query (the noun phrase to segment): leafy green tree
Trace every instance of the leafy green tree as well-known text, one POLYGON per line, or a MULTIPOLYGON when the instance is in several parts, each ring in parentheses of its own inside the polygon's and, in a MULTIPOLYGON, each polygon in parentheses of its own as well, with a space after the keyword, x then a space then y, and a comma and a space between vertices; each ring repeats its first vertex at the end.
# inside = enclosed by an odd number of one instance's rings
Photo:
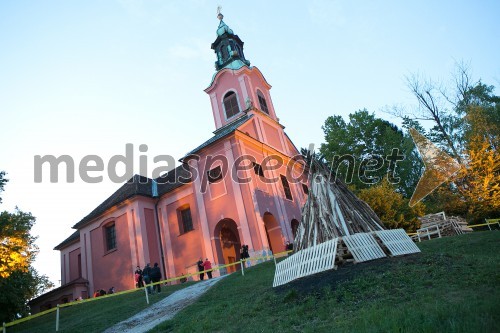
POLYGON ((349 115, 349 123, 340 116, 330 116, 322 127, 325 134, 325 143, 321 145, 320 152, 331 165, 332 169, 337 171, 337 176, 358 189, 368 188, 372 185, 378 183, 385 177, 392 183, 396 185, 396 190, 402 193, 406 196, 410 196, 420 176, 422 165, 411 138, 395 125, 385 120, 376 117, 365 109, 349 115), (395 149, 397 153, 403 159, 392 163, 390 161, 395 149))
MULTIPOLYGON (((6 211, 0 212, 0 321, 7 322, 17 317, 28 314, 29 310, 27 303, 30 299, 38 295, 45 290, 53 286, 46 276, 40 275, 32 266, 38 250, 35 244, 36 238, 30 234, 31 229, 36 219, 29 213, 25 213, 17 209, 13 214, 6 211)), ((0 191, 3 191, 3 187, 7 180, 5 177, 5 172, 0 172, 0 191)))

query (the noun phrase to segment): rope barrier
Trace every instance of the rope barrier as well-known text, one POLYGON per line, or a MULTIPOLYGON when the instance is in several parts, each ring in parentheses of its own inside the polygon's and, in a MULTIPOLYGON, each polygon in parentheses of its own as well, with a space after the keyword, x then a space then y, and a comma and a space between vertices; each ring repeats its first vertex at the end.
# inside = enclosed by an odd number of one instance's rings
MULTIPOLYGON (((93 297, 57 305, 56 307, 22 318, 4 324, 4 327, 10 327, 36 318, 56 311, 61 308, 68 307, 81 304, 100 300, 144 290, 145 290, 149 287, 163 283, 165 284, 171 282, 194 276, 200 275, 200 274, 214 271, 237 265, 243 265, 247 261, 254 260, 252 261, 266 260, 287 255, 294 250, 289 250, 270 255, 249 258, 232 263, 216 267, 209 270, 200 271, 195 273, 184 274, 184 275, 167 279, 157 282, 148 284, 142 287, 104 295, 97 297, 93 297)), ((146 298, 148 298, 147 291, 146 292, 146 298)), ((149 298, 147 303, 149 304, 149 298)))

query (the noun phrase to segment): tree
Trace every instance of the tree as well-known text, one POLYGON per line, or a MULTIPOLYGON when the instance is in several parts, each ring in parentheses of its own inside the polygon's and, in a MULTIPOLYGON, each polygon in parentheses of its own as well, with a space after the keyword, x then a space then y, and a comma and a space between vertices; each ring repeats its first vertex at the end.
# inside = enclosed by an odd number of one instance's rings
POLYGON ((369 188, 361 190, 358 195, 359 198, 367 203, 375 212, 384 224, 385 227, 390 229, 403 228, 409 232, 413 232, 421 226, 417 218, 425 214, 425 205, 420 202, 410 208, 408 204, 408 199, 404 198, 402 194, 398 193, 393 185, 388 180, 384 178, 382 182, 369 188))
MULTIPOLYGON (((6 211, 0 212, 0 321, 8 321, 13 319, 20 315, 24 315, 28 314, 29 309, 27 305, 28 300, 36 296, 45 290, 53 286, 46 276, 40 275, 32 266, 38 250, 35 244, 36 238, 30 234, 30 230, 35 222, 35 218, 29 213, 25 213, 16 208, 16 212, 12 213, 6 211)), ((3 191, 3 187, 7 180, 5 177, 5 171, 0 172, 0 191, 3 191)))
MULTIPOLYGON (((4 191, 4 186, 8 181, 8 179, 5 179, 5 173, 4 171, 0 171, 0 194, 4 191)), ((0 195, 0 205, 2 203, 2 199, 0 195)))
POLYGON ((17 209, 15 213, 11 213, 4 211, 0 213, 0 235, 1 239, 0 252, 0 278, 7 278, 15 271, 27 271, 35 255, 37 250, 34 242, 35 238, 28 233, 36 220, 30 213, 25 213, 17 209))
POLYGON ((53 285, 46 276, 39 274, 34 268, 30 266, 27 271, 17 270, 13 272, 8 278, 0 278, 0 321, 7 322, 16 318, 25 316, 29 314, 29 308, 27 305, 27 301, 39 295, 49 288, 53 287, 53 285))
MULTIPOLYGON (((500 143, 500 97, 493 94, 494 87, 483 84, 480 80, 474 84, 466 65, 458 64, 453 79, 452 88, 444 88, 441 84, 415 76, 410 76, 407 80, 409 88, 416 98, 419 106, 410 112, 400 108, 395 108, 391 114, 399 116, 413 125, 419 125, 418 121, 430 121, 432 126, 427 135, 429 139, 445 150, 462 165, 462 169, 449 183, 442 186, 439 194, 435 195, 430 200, 440 197, 450 199, 455 196, 452 200, 456 208, 465 206, 466 215, 471 219, 478 219, 499 214, 500 210, 497 203, 499 198, 500 176, 499 155, 498 150, 500 143), (449 194, 442 193, 449 190, 449 194)), ((441 206, 445 207, 449 203, 443 201, 441 206)), ((435 203, 428 205, 440 209, 435 203)))
POLYGON ((376 117, 365 109, 349 115, 349 123, 345 122, 341 116, 332 116, 327 119, 323 127, 326 142, 321 146, 320 150, 323 155, 332 165, 332 169, 337 171, 337 176, 341 177, 346 183, 351 183, 358 189, 363 189, 377 183, 386 176, 393 184, 397 184, 396 190, 407 196, 410 196, 419 178, 422 165, 415 148, 412 139, 395 125, 385 120, 376 117), (404 159, 392 164, 387 156, 392 156, 394 148, 397 152, 404 159))

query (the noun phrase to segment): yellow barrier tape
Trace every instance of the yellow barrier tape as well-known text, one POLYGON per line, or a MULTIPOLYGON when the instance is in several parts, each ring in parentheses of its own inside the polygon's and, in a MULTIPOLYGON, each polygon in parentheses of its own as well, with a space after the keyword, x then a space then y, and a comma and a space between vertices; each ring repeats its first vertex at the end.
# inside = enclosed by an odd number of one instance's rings
MULTIPOLYGON (((252 260, 271 259, 271 258, 291 253, 294 250, 290 250, 270 255, 257 257, 253 257, 238 261, 233 263, 227 264, 213 268, 209 270, 201 271, 194 273, 185 274, 181 276, 171 278, 157 282, 148 284, 144 287, 132 289, 105 295, 97 297, 92 297, 59 305, 59 309, 60 308, 68 307, 85 303, 104 299, 122 295, 143 290, 149 286, 157 285, 158 284, 171 282, 185 278, 202 274, 200 273, 205 273, 223 269, 227 267, 234 266, 246 261, 252 260)), ((5 327, 9 327, 44 315, 53 312, 57 310, 57 307, 49 309, 36 314, 21 318, 5 324, 5 327)))
MULTIPOLYGON (((500 219, 495 219, 497 220, 493 220, 493 222, 490 222, 482 224, 470 225, 466 225, 471 228, 482 226, 486 226, 492 224, 496 224, 500 223, 500 219)), ((489 221, 491 220, 486 220, 489 221)))
POLYGON ((20 323, 42 316, 49 313, 53 312, 57 310, 57 306, 53 308, 49 309, 39 313, 15 320, 11 322, 5 324, 5 327, 8 327, 13 326, 20 323))

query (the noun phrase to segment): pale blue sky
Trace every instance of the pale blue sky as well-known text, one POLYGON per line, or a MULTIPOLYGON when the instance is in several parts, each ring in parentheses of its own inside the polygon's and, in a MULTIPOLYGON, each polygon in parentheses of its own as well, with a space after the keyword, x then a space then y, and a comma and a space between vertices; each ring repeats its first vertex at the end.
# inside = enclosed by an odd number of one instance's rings
POLYGON ((138 146, 147 143, 149 159, 161 154, 172 154, 176 159, 211 136, 214 127, 208 95, 203 92, 213 75, 215 58, 210 46, 215 39, 217 4, 221 5, 226 22, 245 43, 245 57, 261 70, 272 87, 271 94, 279 118, 297 147, 306 147, 311 142, 318 145, 323 141, 322 124, 329 115, 346 115, 363 107, 387 118, 380 110, 387 105, 415 105, 404 83, 404 76, 415 71, 447 82, 456 60, 470 62, 474 78, 489 84, 500 86, 500 43, 500 1, 253 1, 249 2, 219 1, 140 1, 136 0, 108 1, 5 1, 0 2, 0 114, 2 119, 0 169, 8 172, 9 180, 1 209, 12 210, 16 204, 23 210, 30 211, 39 219, 33 233, 39 236, 40 253, 35 267, 56 282, 60 279, 59 253, 51 249, 72 232, 71 227, 119 187, 107 179, 101 184, 67 183, 50 184, 47 175, 42 185, 33 182, 33 155, 71 155, 77 164, 85 154, 100 155, 106 163, 112 155, 124 154, 126 142, 134 144, 137 162, 138 146))

